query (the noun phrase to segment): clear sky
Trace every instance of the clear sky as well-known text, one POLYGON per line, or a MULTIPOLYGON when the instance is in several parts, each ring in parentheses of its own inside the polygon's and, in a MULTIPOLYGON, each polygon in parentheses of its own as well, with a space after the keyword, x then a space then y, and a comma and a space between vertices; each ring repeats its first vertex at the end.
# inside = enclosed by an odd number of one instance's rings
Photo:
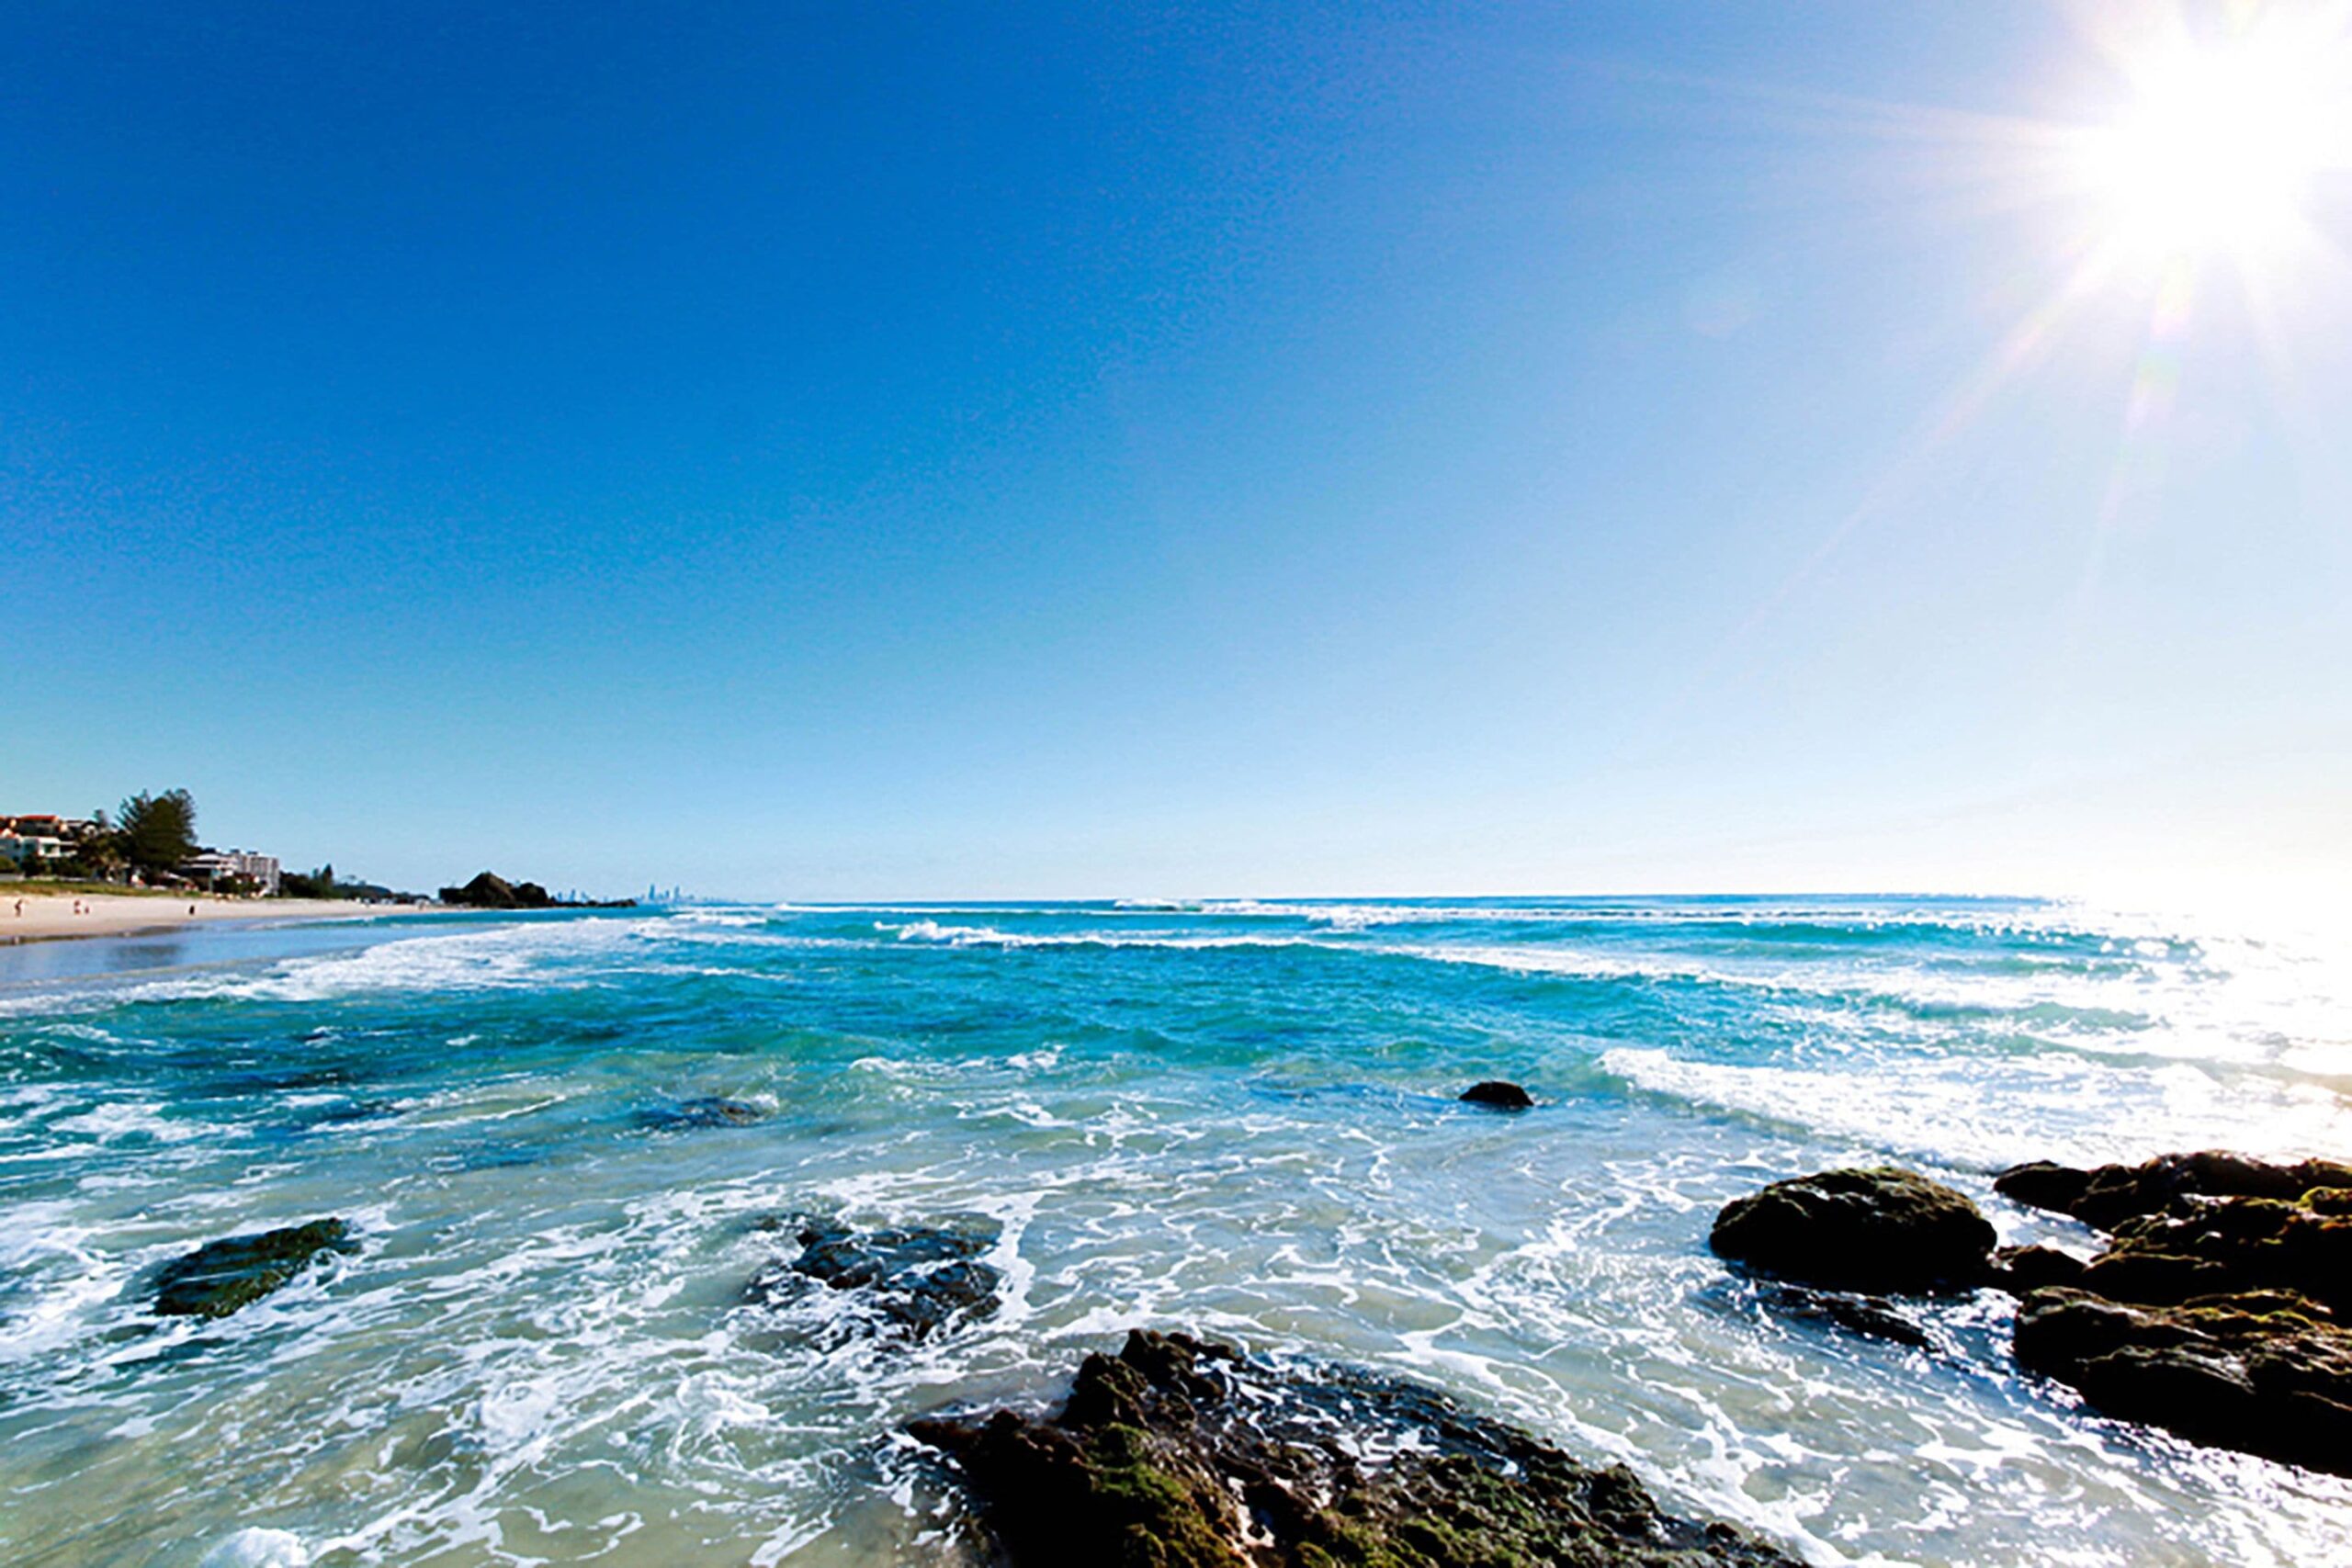
POLYGON ((205 838, 424 887, 491 866, 559 886, 792 897, 1823 889, 2071 890, 2352 873, 2352 208, 2337 151, 2344 6, 2171 10, 1975 0, 1203 6, 21 4, 0 13, 0 810, 87 810, 141 788, 192 788, 205 838), (2173 91, 2162 62, 2235 60, 2256 50, 2252 85, 2173 91))

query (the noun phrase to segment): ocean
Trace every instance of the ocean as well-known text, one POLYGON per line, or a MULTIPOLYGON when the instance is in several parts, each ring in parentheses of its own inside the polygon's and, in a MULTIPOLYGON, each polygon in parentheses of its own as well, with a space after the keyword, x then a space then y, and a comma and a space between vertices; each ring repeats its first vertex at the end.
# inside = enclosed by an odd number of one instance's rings
POLYGON ((1673 1507, 1736 1518, 1819 1563, 2310 1565, 2352 1561, 2352 1484, 2099 1418, 2010 1363, 2007 1300, 1991 1292, 1923 1305, 1924 1349, 1781 1314, 1705 1248, 1716 1207, 1770 1179, 1838 1164, 1903 1162, 1970 1192, 2010 1240, 2090 1244, 2078 1226, 1994 1198, 1991 1174, 2030 1157, 2084 1163, 2217 1145, 2277 1155, 2352 1155, 2352 977, 2310 953, 2238 933, 2017 900, 1826 897, 700 907, 492 919, 443 917, 0 949, 0 1560, 11 1564, 956 1564, 978 1561, 951 1499, 902 1425, 941 1408, 1050 1402, 1081 1356, 1147 1325, 1411 1375, 1594 1461, 1624 1460, 1673 1507), (746 1284, 791 1247, 777 1215, 816 1215, 860 1227, 952 1225, 986 1239, 993 1307, 923 1338, 876 1332, 841 1292, 768 1302, 746 1284), (229 1318, 160 1318, 148 1310, 156 1269, 208 1240, 332 1215, 349 1222, 354 1247, 229 1318), (1539 1104, 1515 1116, 1457 1102, 1473 1080, 1522 1082, 1539 1104))

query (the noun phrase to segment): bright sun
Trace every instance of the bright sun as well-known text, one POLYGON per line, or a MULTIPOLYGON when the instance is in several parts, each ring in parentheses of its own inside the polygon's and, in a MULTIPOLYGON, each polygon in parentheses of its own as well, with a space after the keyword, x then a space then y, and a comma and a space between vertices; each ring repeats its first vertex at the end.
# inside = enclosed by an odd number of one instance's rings
POLYGON ((2317 58, 2278 40, 2248 39, 2228 47, 2201 50, 2183 44, 2138 62, 2132 71, 2133 102, 2113 123, 2085 133, 2078 149, 2077 175, 2101 209, 2110 239, 2130 255, 2159 262, 2223 250, 2249 258, 2274 254, 2305 228, 2307 206, 2317 176, 2345 163, 2346 125, 2343 97, 2317 58))

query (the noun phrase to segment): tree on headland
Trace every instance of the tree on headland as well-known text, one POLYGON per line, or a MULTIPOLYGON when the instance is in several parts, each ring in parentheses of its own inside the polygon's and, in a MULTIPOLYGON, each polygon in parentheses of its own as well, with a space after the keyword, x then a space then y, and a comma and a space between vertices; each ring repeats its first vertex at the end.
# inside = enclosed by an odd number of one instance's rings
POLYGON ((182 787, 152 795, 142 792, 122 802, 113 826, 124 860, 134 868, 145 870, 172 870, 196 854, 199 847, 195 837, 196 809, 191 794, 182 787))
POLYGON ((281 896, 293 898, 331 899, 337 896, 335 873, 331 863, 307 874, 288 870, 281 872, 280 886, 281 896))

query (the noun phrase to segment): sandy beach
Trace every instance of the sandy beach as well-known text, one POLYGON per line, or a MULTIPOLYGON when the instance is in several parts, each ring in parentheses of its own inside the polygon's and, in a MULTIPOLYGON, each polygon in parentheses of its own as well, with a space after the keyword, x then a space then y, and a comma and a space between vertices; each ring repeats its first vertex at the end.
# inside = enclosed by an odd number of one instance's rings
POLYGON ((118 935, 237 920, 292 920, 359 918, 394 908, 334 900, 225 898, 198 895, 169 897, 138 894, 76 896, 42 893, 13 893, 0 887, 0 942, 118 935))

